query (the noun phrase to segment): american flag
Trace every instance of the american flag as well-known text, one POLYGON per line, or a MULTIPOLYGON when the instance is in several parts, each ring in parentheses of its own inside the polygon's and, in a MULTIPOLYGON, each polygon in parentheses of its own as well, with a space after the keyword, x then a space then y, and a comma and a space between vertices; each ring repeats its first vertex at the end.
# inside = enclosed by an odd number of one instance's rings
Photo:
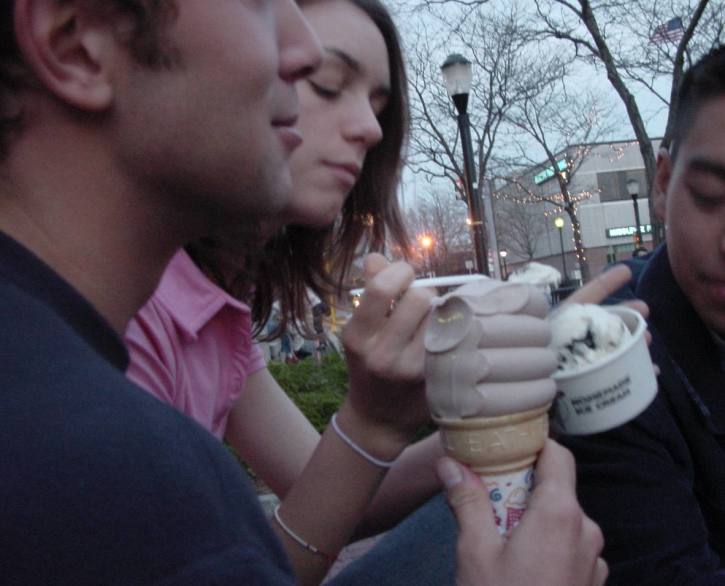
POLYGON ((657 44, 667 42, 675 42, 681 39, 684 34, 684 29, 682 20, 680 17, 676 17, 657 27, 656 27, 650 38, 650 42, 657 44))

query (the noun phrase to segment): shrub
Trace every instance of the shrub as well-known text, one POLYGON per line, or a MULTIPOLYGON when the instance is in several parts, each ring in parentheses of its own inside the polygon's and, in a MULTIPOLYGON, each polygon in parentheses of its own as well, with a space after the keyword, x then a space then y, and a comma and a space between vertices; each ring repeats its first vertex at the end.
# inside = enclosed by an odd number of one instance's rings
MULTIPOLYGON (((269 362, 268 367, 271 373, 292 400, 320 433, 327 427, 332 416, 339 408, 348 389, 347 367, 343 357, 338 354, 325 354, 319 364, 314 358, 309 357, 294 363, 269 362)), ((415 440, 420 440, 435 431, 435 426, 431 422, 418 431, 415 440)))
POLYGON ((295 363, 270 362, 268 366, 271 373, 280 385, 320 433, 326 428, 332 415, 338 410, 343 400, 348 387, 347 378, 347 368, 344 360, 339 354, 326 354, 319 363, 312 356, 295 363))

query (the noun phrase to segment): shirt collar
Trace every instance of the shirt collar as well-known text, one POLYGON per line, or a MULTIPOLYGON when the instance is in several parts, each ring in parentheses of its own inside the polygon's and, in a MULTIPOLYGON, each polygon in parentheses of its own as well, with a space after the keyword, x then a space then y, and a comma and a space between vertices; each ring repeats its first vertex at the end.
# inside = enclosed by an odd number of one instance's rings
POLYGON ((128 354, 120 338, 101 314, 67 282, 56 273, 36 255, 6 234, 0 231, 0 275, 53 310, 91 346, 108 361, 120 370, 125 370, 128 363, 128 354))
POLYGON ((192 340, 196 340, 201 329, 220 311, 227 306, 251 318, 250 308, 244 303, 230 295, 207 278, 182 248, 172 259, 163 275, 155 295, 185 336, 192 340))

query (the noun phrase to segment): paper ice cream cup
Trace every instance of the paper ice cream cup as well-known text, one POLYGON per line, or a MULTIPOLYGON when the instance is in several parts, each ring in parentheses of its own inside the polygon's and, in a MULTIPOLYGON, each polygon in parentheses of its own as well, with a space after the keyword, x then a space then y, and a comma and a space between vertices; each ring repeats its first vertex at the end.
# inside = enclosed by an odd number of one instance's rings
POLYGON ((632 335, 623 341, 621 346, 598 362, 576 370, 558 371, 552 375, 557 384, 558 391, 553 410, 554 419, 553 426, 561 432, 574 435, 583 435, 603 432, 624 424, 639 415, 653 400, 657 391, 657 381, 645 337, 646 322, 639 313, 627 307, 617 306, 605 306, 606 310, 617 315, 623 320, 632 335))
POLYGON ((497 529, 501 535, 508 536, 520 521, 527 507, 533 484, 534 470, 533 465, 521 469, 506 473, 481 476, 482 481, 489 495, 489 499, 493 509, 495 522, 497 529))

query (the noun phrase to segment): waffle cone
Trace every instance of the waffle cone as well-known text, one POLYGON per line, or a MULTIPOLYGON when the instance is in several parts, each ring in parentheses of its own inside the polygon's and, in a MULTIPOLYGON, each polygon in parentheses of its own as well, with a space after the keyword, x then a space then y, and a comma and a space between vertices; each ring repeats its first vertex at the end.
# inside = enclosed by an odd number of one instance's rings
POLYGON ((539 453, 543 448, 548 434, 548 411, 550 404, 538 408, 513 414, 491 417, 480 417, 457 419, 433 418, 439 429, 442 443, 447 455, 467 465, 480 476, 487 476, 520 470, 533 465, 539 453))

